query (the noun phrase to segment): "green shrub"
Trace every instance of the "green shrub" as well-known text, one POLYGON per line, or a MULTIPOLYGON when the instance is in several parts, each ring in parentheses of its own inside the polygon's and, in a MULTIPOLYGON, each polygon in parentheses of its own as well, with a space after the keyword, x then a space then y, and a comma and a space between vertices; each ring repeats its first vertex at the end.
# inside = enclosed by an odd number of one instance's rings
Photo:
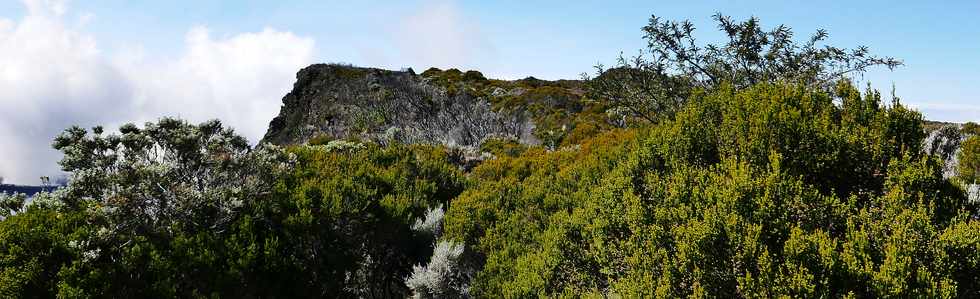
POLYGON ((978 179, 980 179, 980 135, 975 135, 968 138, 962 144, 958 156, 958 175, 966 182, 975 184, 978 179))
POLYGON ((946 262, 980 243, 979 239, 944 237, 943 230, 961 231, 974 211, 957 186, 942 177, 941 162, 919 151, 924 136, 920 115, 895 102, 886 106, 875 91, 862 94, 849 85, 841 85, 833 94, 785 84, 762 84, 742 91, 726 88, 696 96, 673 119, 651 128, 614 131, 583 141, 579 147, 548 151, 532 148, 517 156, 490 160, 472 170, 473 184, 454 201, 446 215, 446 239, 463 241, 483 265, 471 285, 476 297, 519 297, 579 295, 639 297, 682 297, 707 295, 721 297, 950 297, 975 288, 979 268, 946 262), (948 244, 940 250, 928 244, 948 244))

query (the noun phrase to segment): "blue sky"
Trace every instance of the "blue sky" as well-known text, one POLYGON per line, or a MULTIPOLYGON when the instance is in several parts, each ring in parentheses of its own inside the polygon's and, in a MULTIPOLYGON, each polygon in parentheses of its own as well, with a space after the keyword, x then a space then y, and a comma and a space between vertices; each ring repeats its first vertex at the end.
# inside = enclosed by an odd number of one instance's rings
MULTIPOLYGON (((832 44, 840 46, 868 45, 877 53, 898 57, 906 61, 906 66, 894 72, 873 72, 866 77, 887 90, 894 81, 900 96, 910 103, 930 107, 974 105, 980 66, 980 1, 918 1, 903 3, 892 1, 214 1, 140 1, 103 0, 69 2, 69 14, 94 16, 85 28, 99 40, 105 52, 138 45, 154 55, 174 55, 188 29, 194 26, 206 26, 219 36, 272 28, 315 39, 314 61, 345 62, 368 66, 424 68, 433 65, 477 68, 492 76, 512 78, 530 75, 545 78, 576 78, 597 62, 609 62, 621 51, 632 53, 643 45, 639 29, 652 13, 670 19, 692 19, 705 40, 718 37, 710 17, 716 11, 739 18, 758 16, 768 25, 786 24, 794 28, 802 38, 818 27, 830 30, 832 44), (440 24, 470 27, 465 34, 479 34, 461 41, 432 37, 433 42, 459 43, 473 54, 455 58, 416 57, 393 37, 406 18, 413 15, 430 16, 433 10, 452 13, 451 19, 440 24)), ((930 108, 926 113, 930 118, 954 121, 975 120, 979 114, 930 108)), ((24 14, 24 7, 17 1, 7 1, 0 7, 1 17, 16 18, 24 14)), ((442 34, 448 29, 433 28, 432 35, 442 34)))
POLYGON ((689 19, 698 26, 697 36, 706 43, 720 38, 710 17, 717 11, 740 19, 757 15, 768 28, 783 23, 793 28, 802 40, 819 27, 830 31, 830 44, 846 47, 868 45, 874 53, 901 58, 907 65, 894 71, 874 70, 862 78, 887 93, 894 83, 902 102, 918 108, 929 119, 960 122, 980 120, 980 35, 980 1, 909 2, 881 1, 374 1, 130 1, 0 0, 0 114, 0 138, 16 145, 0 147, 0 156, 16 157, 25 162, 0 164, 0 177, 26 182, 40 173, 55 171, 58 154, 46 148, 52 136, 68 125, 114 125, 175 114, 196 121, 219 117, 254 141, 260 138, 270 118, 277 113, 281 97, 290 88, 295 71, 308 63, 337 62, 396 69, 410 66, 420 71, 430 67, 476 69, 496 78, 577 78, 597 63, 611 63, 620 52, 631 54, 645 45, 640 30, 652 13, 667 19, 689 19))

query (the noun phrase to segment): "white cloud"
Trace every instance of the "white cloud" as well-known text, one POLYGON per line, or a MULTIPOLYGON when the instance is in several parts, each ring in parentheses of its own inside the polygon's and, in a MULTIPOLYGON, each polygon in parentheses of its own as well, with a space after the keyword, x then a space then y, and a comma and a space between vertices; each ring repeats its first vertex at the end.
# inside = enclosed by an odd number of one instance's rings
POLYGON ((481 66, 471 64, 475 61, 481 61, 487 64, 486 68, 492 66, 496 58, 496 50, 476 22, 461 13, 460 9, 451 1, 437 1, 428 3, 415 13, 406 17, 393 33, 395 34, 394 41, 398 51, 409 61, 420 66, 431 66, 445 68, 453 67, 468 69, 476 69, 481 66))
MULTIPOLYGON (((295 72, 312 60, 314 40, 271 29, 216 38, 204 27, 193 28, 187 33, 184 52, 175 59, 155 59, 144 57, 138 49, 111 58, 99 48, 94 37, 80 30, 81 22, 73 26, 65 21, 68 10, 65 0, 23 0, 28 14, 21 20, 0 19, 0 173, 8 182, 35 183, 38 176, 57 174, 60 154, 49 147, 51 139, 69 125, 92 126, 102 124, 113 126, 123 123, 146 121, 169 115, 180 116, 195 122, 218 117, 254 142, 262 136, 269 122, 278 112, 281 97, 291 88, 295 72)), ((92 19, 83 13, 81 19, 92 19)))
POLYGON ((124 100, 130 92, 128 82, 117 69, 104 59, 93 38, 66 27, 60 16, 64 14, 64 3, 48 1, 24 1, 29 13, 19 22, 4 20, 0 26, 0 140, 0 175, 13 182, 34 183, 39 175, 56 173, 58 155, 49 145, 52 137, 62 129, 72 124, 90 125, 100 120, 119 118, 128 110, 124 100))
POLYGON ((153 63, 138 59, 119 63, 134 82, 137 92, 134 99, 140 113, 137 119, 151 120, 163 115, 177 115, 195 121, 217 118, 230 125, 254 142, 261 138, 267 128, 269 121, 278 114, 282 96, 290 89, 298 70, 312 61, 314 43, 312 39, 298 37, 291 33, 267 29, 257 33, 244 33, 224 39, 213 39, 207 28, 199 27, 190 30, 186 36, 186 50, 178 60, 153 63))

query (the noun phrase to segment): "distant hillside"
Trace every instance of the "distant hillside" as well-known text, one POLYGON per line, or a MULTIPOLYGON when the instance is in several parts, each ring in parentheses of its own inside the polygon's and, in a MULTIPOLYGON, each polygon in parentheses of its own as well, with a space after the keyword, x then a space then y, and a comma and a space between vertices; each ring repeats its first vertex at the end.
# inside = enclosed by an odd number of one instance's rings
POLYGON ((276 144, 299 144, 315 139, 336 139, 357 138, 385 142, 393 140, 409 143, 438 143, 461 146, 477 145, 489 138, 513 139, 525 144, 555 146, 574 141, 611 127, 601 104, 585 99, 584 82, 573 80, 546 81, 533 78, 511 81, 487 79, 478 71, 441 70, 433 68, 417 75, 413 70, 396 71, 331 64, 317 64, 305 68, 298 72, 294 89, 284 97, 280 115, 271 121, 269 129, 263 140, 276 144))
POLYGON ((926 131, 930 133, 939 129, 946 126, 955 126, 959 128, 960 124, 948 122, 937 121, 925 120, 923 126, 926 131))
POLYGON ((0 193, 22 193, 32 196, 37 193, 44 191, 51 191, 57 188, 52 186, 30 186, 18 185, 4 184, 0 184, 0 193))

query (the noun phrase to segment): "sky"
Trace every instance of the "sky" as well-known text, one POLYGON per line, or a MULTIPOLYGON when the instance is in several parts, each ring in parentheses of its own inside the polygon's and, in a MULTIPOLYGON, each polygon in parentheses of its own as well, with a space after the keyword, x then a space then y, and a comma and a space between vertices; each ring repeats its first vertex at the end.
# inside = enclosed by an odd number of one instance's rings
POLYGON ((842 47, 869 46, 875 54, 900 58, 906 65, 893 71, 874 70, 857 79, 887 93, 894 87, 902 102, 920 110, 927 119, 954 122, 980 121, 980 1, 690 1, 369 1, 304 1, 206 0, 140 1, 118 0, 0 0, 0 175, 9 183, 35 184, 41 175, 58 176, 61 154, 50 148, 51 139, 70 125, 116 127, 129 121, 138 124, 165 116, 177 116, 197 123, 216 117, 255 143, 261 138, 301 68, 312 63, 342 63, 391 69, 410 67, 420 72, 430 67, 476 69, 493 78, 514 79, 530 76, 546 79, 577 79, 598 64, 611 65, 619 54, 633 55, 645 45, 640 28, 654 15, 671 20, 689 19, 697 26, 696 37, 705 42, 717 42, 721 37, 710 16, 718 12, 740 19, 757 16, 768 29, 781 23, 793 28, 801 40, 820 27, 830 32, 829 44, 842 47))

